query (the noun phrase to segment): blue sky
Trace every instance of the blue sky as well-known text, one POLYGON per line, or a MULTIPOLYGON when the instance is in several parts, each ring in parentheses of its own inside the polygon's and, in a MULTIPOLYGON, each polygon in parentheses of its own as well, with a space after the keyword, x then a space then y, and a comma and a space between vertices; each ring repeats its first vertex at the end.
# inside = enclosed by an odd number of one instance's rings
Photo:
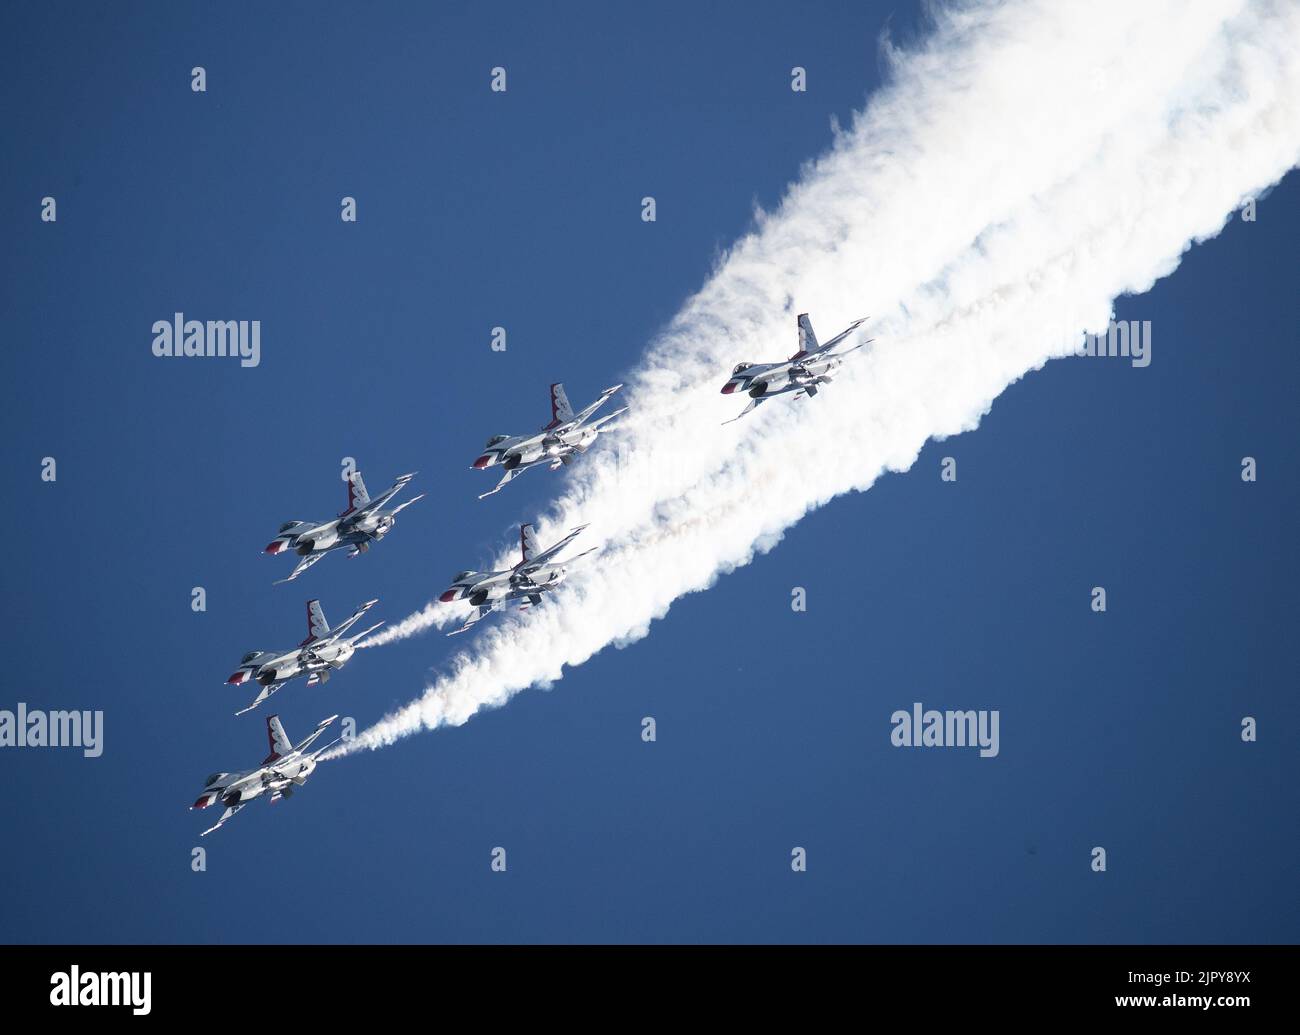
MULTIPOLYGON (((677 604, 649 635, 454 728, 325 766, 291 803, 252 806, 204 844, 207 872, 189 868, 208 815, 186 812, 208 771, 252 765, 264 754, 262 715, 232 717, 246 695, 222 683, 243 651, 296 644, 308 595, 336 620, 373 595, 390 621, 415 610, 537 512, 564 476, 536 472, 489 501, 470 463, 487 435, 543 424, 548 382, 563 379, 578 406, 621 377, 761 206, 770 206, 879 81, 876 36, 887 23, 906 38, 918 25, 912 5, 672 5, 633 14, 593 4, 433 11, 421 4, 323 17, 314 6, 7 9, 3 39, 10 159, 0 171, 6 323, 4 436, 11 534, 4 601, 10 647, 0 705, 105 710, 105 753, 0 750, 1 936, 5 941, 1294 941, 1298 802, 1291 627, 1297 614, 1294 253, 1300 203, 1293 176, 1146 295, 1120 301, 1117 316, 1154 322, 1154 361, 1147 370, 1096 358, 1055 361, 1004 392, 976 432, 928 446, 913 469, 811 514, 773 552, 677 604), (356 457, 373 492, 410 469, 427 496, 367 558, 327 560, 294 585, 272 586, 288 567, 259 553, 280 522, 343 509, 340 458, 356 457), (167 362, 150 355, 151 323, 180 310, 199 318, 261 319, 263 363, 167 362), (999 708, 1001 755, 892 749, 889 714, 918 700, 937 708, 999 708), (1259 718, 1259 743, 1240 743, 1241 716, 1259 718), (492 66, 508 67, 508 94, 488 92, 492 66), (793 64, 810 69, 807 94, 787 88, 793 64), (1108 614, 1089 612, 1088 590, 1108 587, 1108 614), (359 222, 339 222, 341 196, 358 198, 359 222), (1239 480, 1243 455, 1259 458, 1259 482, 1239 480), (43 195, 58 198, 58 223, 38 220, 43 195), (191 66, 207 68, 207 94, 188 89, 191 66), (1109 872, 1091 873, 1088 852, 1108 848, 1109 872), (659 199, 655 225, 638 218, 644 194, 659 199), (494 325, 510 329, 506 353, 487 347, 494 325), (508 849, 508 873, 489 872, 490 850, 508 849), (43 456, 58 458, 57 483, 39 481, 43 456), (958 483, 938 479, 945 455, 958 458, 958 483), (794 845, 808 849, 808 873, 789 870, 794 845), (807 587, 808 613, 789 609, 794 585, 807 587), (639 740, 644 715, 657 718, 658 742, 639 740), (194 585, 207 588, 207 613, 189 610, 194 585)), ((458 644, 435 632, 359 656, 325 688, 290 685, 274 703, 295 740, 334 711, 366 723, 415 696, 458 644)))

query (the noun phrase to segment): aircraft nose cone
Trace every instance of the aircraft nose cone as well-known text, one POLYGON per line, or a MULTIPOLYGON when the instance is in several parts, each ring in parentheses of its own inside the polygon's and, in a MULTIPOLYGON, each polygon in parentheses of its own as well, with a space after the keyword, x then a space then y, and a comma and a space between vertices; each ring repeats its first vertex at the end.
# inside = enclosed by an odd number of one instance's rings
POLYGON ((285 548, 285 542, 278 540, 271 543, 266 546, 264 552, 273 555, 278 553, 285 548))
POLYGON ((475 469, 483 469, 487 467, 491 459, 489 455, 484 455, 475 460, 473 467, 475 469))
POLYGON ((227 684, 234 685, 238 685, 245 681, 248 677, 246 672, 242 671, 233 674, 226 680, 227 684))
POLYGON ((449 589, 442 594, 439 598, 439 602, 453 602, 456 598, 457 590, 453 589, 449 589))
POLYGON ((737 389, 737 382, 733 381, 729 381, 723 388, 721 391, 722 394, 727 395, 731 394, 737 389))
POLYGON ((205 808, 211 803, 211 799, 206 794, 199 797, 194 803, 192 807, 194 809, 201 809, 205 808))

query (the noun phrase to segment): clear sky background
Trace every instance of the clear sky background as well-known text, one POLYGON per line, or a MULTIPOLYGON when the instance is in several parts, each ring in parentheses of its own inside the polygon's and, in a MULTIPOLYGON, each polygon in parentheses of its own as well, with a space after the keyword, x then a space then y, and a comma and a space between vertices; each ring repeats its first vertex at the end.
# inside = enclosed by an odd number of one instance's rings
MULTIPOLYGON (((757 562, 678 602, 648 636, 454 728, 323 766, 292 802, 256 804, 200 843, 214 813, 187 812, 207 773, 260 762, 266 709, 235 719, 249 694, 222 684, 243 652, 297 644, 309 595, 335 620, 377 595, 376 617, 398 620, 438 593, 457 569, 484 565, 565 477, 539 471, 480 503, 493 478, 468 469, 489 434, 532 430, 548 420, 546 384, 563 379, 576 406, 619 379, 733 241, 879 84, 878 35, 887 24, 905 40, 920 27, 913 3, 656 5, 637 12, 601 4, 348 7, 160 4, 7 6, 0 16, 6 162, 0 164, 6 538, 2 707, 103 709, 105 753, 0 749, 0 939, 7 941, 536 941, 1296 941, 1300 806, 1294 632, 1297 616, 1296 261, 1300 195, 1294 175, 1144 296, 1120 300, 1118 317, 1153 321, 1153 363, 1062 359, 1009 388, 975 432, 928 446, 913 470, 814 512, 757 562), (282 520, 331 517, 346 504, 339 461, 351 456, 375 493, 409 470, 426 496, 366 558, 330 557, 293 585, 271 586, 292 564, 260 554, 282 520), (912 705, 1001 710, 1001 756, 891 748, 889 714, 912 705), (150 326, 178 310, 198 319, 261 319, 262 365, 154 359, 150 326), (492 66, 508 68, 508 93, 488 91, 492 66), (808 68, 807 94, 788 89, 792 65, 808 68), (940 457, 958 459, 958 483, 940 482, 940 457), (1108 588, 1108 613, 1089 611, 1092 586, 1108 588), (1244 715, 1259 719, 1259 743, 1240 742, 1244 715), (39 221, 42 196, 57 197, 58 223, 39 221), (342 196, 358 199, 359 222, 339 221, 342 196), (1092 846, 1108 849, 1108 873, 1090 871, 1092 846), (191 66, 207 68, 207 93, 190 91, 191 66), (1258 458, 1258 483, 1239 479, 1244 455, 1258 458), (791 587, 807 588, 808 613, 791 612, 791 587), (58 458, 57 483, 39 480, 43 456, 58 458), (489 350, 493 326, 508 327, 508 351, 489 350), (792 847, 807 848, 808 873, 791 873, 792 847), (191 612, 191 587, 207 588, 208 612, 191 612), (657 223, 639 219, 645 194, 658 198, 657 223), (508 849, 508 873, 488 869, 496 845, 508 849), (639 739, 645 715, 657 718, 658 742, 639 739)), ((273 701, 295 741, 335 711, 366 725, 416 695, 465 643, 436 632, 359 655, 324 688, 291 683, 273 701)), ((784 341, 755 344, 754 358, 788 354, 784 341)))

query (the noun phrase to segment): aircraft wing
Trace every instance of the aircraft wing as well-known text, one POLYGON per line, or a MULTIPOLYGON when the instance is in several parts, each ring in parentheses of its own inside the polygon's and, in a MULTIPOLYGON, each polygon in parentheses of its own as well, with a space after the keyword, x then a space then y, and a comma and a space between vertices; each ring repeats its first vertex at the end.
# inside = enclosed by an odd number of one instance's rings
POLYGON ((540 459, 523 463, 506 471, 500 481, 494 488, 483 494, 479 495, 478 499, 483 499, 498 492, 514 478, 533 467, 551 463, 551 457, 544 457, 540 459))
POLYGON ((608 423, 627 411, 627 407, 622 407, 617 410, 605 416, 594 422, 591 426, 594 428, 600 428, 606 431, 611 431, 616 430, 617 426, 611 427, 603 427, 608 423))
POLYGON ((737 421, 755 409, 761 404, 767 400, 761 397, 752 399, 745 409, 744 408, 739 415, 721 423, 724 425, 737 421))
POLYGON ((236 716, 241 715, 253 710, 266 700, 286 684, 287 681, 273 683, 263 688, 259 694, 249 706, 236 712, 236 716))
POLYGON ((368 501, 364 504, 349 511, 344 519, 344 523, 350 524, 355 523, 356 519, 363 515, 379 509, 399 492, 418 472, 411 472, 398 477, 393 486, 368 501))
POLYGON ((543 565, 555 556, 588 526, 584 524, 575 528, 565 537, 545 550, 535 553, 529 550, 525 550, 525 554, 532 554, 515 566, 515 571, 521 573, 532 571, 543 565))
POLYGON ((402 510, 423 498, 425 494, 422 493, 394 508, 391 512, 391 516, 396 516, 402 510))
POLYGON ((596 400, 578 413, 568 422, 567 427, 571 428, 579 426, 588 418, 605 402, 622 387, 621 383, 604 390, 596 400))
POLYGON ((287 578, 275 581, 275 585, 291 582, 297 578, 308 569, 326 556, 325 552, 309 554, 301 559, 291 573, 287 578))
POLYGON ((508 482, 512 480, 520 468, 506 470, 502 478, 494 488, 485 493, 479 495, 478 498, 481 500, 500 491, 508 482))
POLYGON ((581 558, 598 551, 599 547, 594 547, 578 554, 574 555, 565 562, 566 566, 571 565, 581 558))
POLYGON ((339 716, 335 714, 319 722, 316 728, 311 734, 294 748, 295 755, 300 755, 323 734, 325 730, 337 720, 339 716))
POLYGON ((364 614, 378 602, 377 598, 363 603, 354 613, 337 626, 329 630, 328 634, 321 638, 312 641, 312 645, 317 647, 334 642, 350 629, 364 614))
POLYGON ((350 638, 353 643, 357 643, 364 640, 371 633, 385 624, 383 620, 360 632, 350 638))
POLYGON ((493 603, 478 606, 461 628, 452 631, 447 634, 448 636, 455 635, 468 631, 471 627, 496 609, 496 605, 493 603))
POLYGON ((339 737, 312 752, 310 757, 314 759, 318 759, 320 755, 327 751, 342 741, 343 737, 339 737))
MULTIPOLYGON (((853 322, 842 332, 816 349, 814 354, 820 355, 828 353, 848 337, 869 318, 862 318, 853 322)), ((847 352, 860 347, 867 342, 863 342, 844 351, 847 352)))
POLYGON ((247 802, 243 802, 226 808, 220 819, 213 826, 202 832, 200 836, 204 836, 218 829, 234 815, 248 804, 247 802))

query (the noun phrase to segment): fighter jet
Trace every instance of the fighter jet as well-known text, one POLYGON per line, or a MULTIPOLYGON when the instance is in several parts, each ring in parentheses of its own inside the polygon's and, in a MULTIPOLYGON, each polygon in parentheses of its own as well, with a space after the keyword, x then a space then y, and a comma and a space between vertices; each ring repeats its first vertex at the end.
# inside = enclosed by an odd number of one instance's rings
MULTIPOLYGON (((545 550, 539 550, 535 530, 531 524, 523 524, 520 530, 522 560, 509 570, 486 572, 462 571, 454 577, 452 586, 438 598, 442 603, 465 599, 477 609, 461 628, 447 634, 454 635, 465 631, 494 610, 514 600, 524 600, 519 610, 541 603, 542 593, 557 589, 566 576, 566 567, 551 562, 587 525, 578 526, 557 543, 545 550)), ((594 552, 594 548, 574 557, 570 561, 594 552)))
POLYGON ((253 679, 264 688, 249 706, 235 713, 239 716, 257 707, 290 680, 298 676, 308 675, 307 685, 312 686, 328 681, 333 671, 342 667, 353 656, 357 641, 381 626, 381 622, 351 637, 343 636, 378 600, 371 600, 361 605, 349 618, 333 629, 329 627, 318 599, 307 601, 308 636, 294 649, 284 652, 253 651, 243 656, 238 669, 226 680, 229 685, 240 685, 253 679))
POLYGON ((307 750, 339 716, 334 715, 322 720, 311 735, 295 747, 290 742, 277 715, 266 718, 270 752, 257 769, 231 773, 221 772, 211 774, 205 783, 203 791, 190 808, 203 809, 219 800, 227 807, 215 825, 202 832, 202 837, 216 830, 249 802, 270 790, 272 803, 292 795, 295 788, 301 786, 316 767, 318 756, 337 741, 308 754, 307 750))
POLYGON ((785 362, 762 364, 739 363, 721 391, 725 396, 739 391, 747 392, 752 401, 738 416, 723 423, 732 423, 775 395, 795 392, 795 397, 816 395, 820 385, 833 381, 827 373, 841 365, 844 355, 871 342, 866 340, 836 353, 835 347, 846 340, 867 318, 856 320, 843 331, 825 344, 819 346, 807 313, 797 316, 799 350, 785 362))
POLYGON ((495 488, 479 496, 481 500, 499 491, 517 475, 534 466, 549 464, 552 470, 571 463, 575 455, 585 452, 596 439, 603 426, 625 411, 624 407, 590 424, 584 423, 603 403, 621 388, 621 384, 605 389, 596 401, 575 415, 561 383, 550 385, 552 421, 537 433, 529 436, 495 435, 487 441, 484 451, 472 465, 475 470, 501 465, 506 472, 495 488))
POLYGON ((381 508, 414 477, 414 472, 399 476, 393 486, 372 500, 368 494, 359 471, 353 471, 348 480, 348 508, 335 519, 324 523, 293 521, 282 524, 275 539, 265 547, 265 553, 274 555, 291 549, 302 558, 289 576, 274 583, 279 584, 292 581, 331 551, 346 547, 350 548, 349 556, 353 557, 367 552, 372 542, 378 541, 392 529, 399 511, 424 497, 419 495, 390 511, 381 508))

